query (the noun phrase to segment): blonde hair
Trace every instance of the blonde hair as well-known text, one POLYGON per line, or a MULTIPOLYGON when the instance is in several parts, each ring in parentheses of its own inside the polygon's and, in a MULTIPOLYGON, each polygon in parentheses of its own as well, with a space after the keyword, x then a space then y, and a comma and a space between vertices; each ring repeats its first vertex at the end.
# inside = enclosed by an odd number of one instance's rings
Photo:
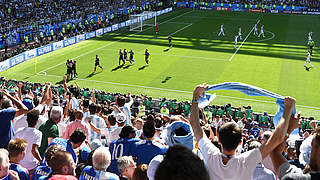
POLYGON ((28 144, 28 141, 24 139, 16 138, 12 140, 10 140, 8 147, 9 157, 17 157, 20 153, 25 151, 28 144))

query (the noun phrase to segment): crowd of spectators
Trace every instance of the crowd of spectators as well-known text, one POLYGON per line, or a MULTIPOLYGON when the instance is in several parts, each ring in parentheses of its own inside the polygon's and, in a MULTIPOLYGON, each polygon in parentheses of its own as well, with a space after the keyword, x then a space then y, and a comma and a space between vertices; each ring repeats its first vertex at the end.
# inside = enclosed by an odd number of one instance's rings
POLYGON ((28 0, 18 1, 0 0, 0 46, 3 51, 0 51, 0 61, 8 58, 27 50, 47 44, 53 41, 61 40, 67 37, 74 36, 81 33, 87 32, 110 25, 116 22, 127 20, 129 13, 139 13, 144 10, 157 10, 163 6, 156 0, 123 0, 119 2, 114 0, 102 1, 104 0, 74 1, 56 0, 52 1, 42 0, 32 1, 28 0), (16 48, 9 48, 14 46, 16 48))
POLYGON ((272 122, 272 116, 267 113, 254 113, 250 106, 236 108, 228 104, 221 106, 208 106, 203 109, 199 109, 197 100, 207 86, 202 85, 195 88, 192 101, 179 102, 175 100, 161 99, 153 99, 144 95, 138 95, 111 93, 79 87, 75 84, 67 86, 65 76, 60 85, 54 86, 49 83, 42 84, 10 80, 1 77, 0 82, 1 91, 0 96, 1 111, 0 116, 2 122, 0 134, 0 178, 25 179, 148 179, 264 179, 307 177, 319 177, 318 173, 320 165, 318 161, 320 141, 318 122, 311 118, 303 118, 299 115, 291 116, 291 112, 295 104, 295 98, 285 97, 285 108, 282 118, 275 128, 272 122), (289 138, 289 134, 298 127, 299 133, 289 138))

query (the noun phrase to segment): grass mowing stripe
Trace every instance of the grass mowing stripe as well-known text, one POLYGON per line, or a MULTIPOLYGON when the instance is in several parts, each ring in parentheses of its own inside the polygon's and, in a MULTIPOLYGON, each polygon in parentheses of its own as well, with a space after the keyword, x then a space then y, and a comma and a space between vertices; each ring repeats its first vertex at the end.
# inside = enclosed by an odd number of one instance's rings
MULTIPOLYGON (((237 49, 234 54, 233 54, 229 60, 230 61, 231 61, 238 51, 242 46, 246 40, 250 35, 254 29, 254 26, 245 38, 241 44, 237 49)), ((261 21, 259 19, 256 24, 257 24, 261 21)))
MULTIPOLYGON (((192 93, 194 92, 187 91, 170 89, 153 87, 148 86, 136 85, 127 84, 110 82, 102 81, 95 80, 85 79, 78 78, 77 80, 84 81, 94 82, 101 83, 118 85, 132 87, 144 88, 157 90, 168 91, 183 93, 193 94, 192 93)), ((256 99, 244 98, 228 96, 221 95, 217 95, 218 97, 222 97, 234 99, 243 100, 248 101, 259 102, 275 104, 277 103, 273 101, 271 101, 258 100, 256 99)), ((320 107, 316 107, 300 105, 295 105, 298 107, 300 107, 312 109, 319 109, 320 111, 320 107)), ((38 74, 42 76, 55 77, 60 77, 62 78, 64 76, 50 75, 38 74)))

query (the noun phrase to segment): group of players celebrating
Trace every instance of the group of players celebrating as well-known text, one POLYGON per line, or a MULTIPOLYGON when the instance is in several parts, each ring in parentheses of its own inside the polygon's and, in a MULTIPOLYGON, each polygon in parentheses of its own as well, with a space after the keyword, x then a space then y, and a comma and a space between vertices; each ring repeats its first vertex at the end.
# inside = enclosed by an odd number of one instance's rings
POLYGON ((130 63, 131 65, 133 61, 134 62, 135 62, 134 57, 134 52, 131 48, 131 50, 127 52, 126 48, 125 50, 124 48, 123 53, 121 49, 119 51, 119 67, 122 61, 122 65, 124 65, 126 61, 129 61, 130 63), (129 52, 129 60, 127 58, 129 52))
POLYGON ((76 71, 76 61, 71 59, 69 59, 66 61, 67 73, 65 75, 67 76, 67 80, 73 79, 74 78, 78 78, 78 75, 76 71))
MULTIPOLYGON (((134 62, 135 62, 134 57, 134 52, 131 48, 131 50, 127 52, 126 48, 125 50, 124 48, 123 53, 121 49, 119 51, 119 67, 120 65, 124 65, 126 61, 129 61, 130 63, 131 65, 133 61, 134 62), (129 60, 127 58, 128 52, 129 54, 129 60), (122 64, 121 63, 122 61, 122 64)), ((146 49, 144 54, 145 56, 145 61, 148 66, 149 64, 149 60, 150 54, 148 50, 149 49, 146 49)))

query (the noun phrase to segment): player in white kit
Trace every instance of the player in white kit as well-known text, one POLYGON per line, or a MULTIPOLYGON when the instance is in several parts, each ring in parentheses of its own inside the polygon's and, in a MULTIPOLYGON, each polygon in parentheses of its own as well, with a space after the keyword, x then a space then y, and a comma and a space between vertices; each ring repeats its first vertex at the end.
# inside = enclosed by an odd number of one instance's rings
POLYGON ((240 40, 242 40, 242 36, 241 31, 242 33, 241 27, 239 27, 238 38, 239 36, 240 40))
POLYGON ((309 32, 308 35, 308 41, 311 41, 312 39, 312 32, 309 32))
POLYGON ((236 49, 238 41, 238 37, 240 36, 236 35, 235 38, 235 42, 234 49, 236 49))
POLYGON ((306 67, 307 71, 308 69, 306 65, 308 62, 310 64, 311 68, 313 67, 310 60, 312 56, 311 55, 310 51, 307 52, 307 57, 305 62, 304 67, 306 67))
POLYGON ((219 37, 222 33, 223 36, 225 36, 224 31, 224 25, 222 23, 221 26, 220 31, 218 35, 219 37))
POLYGON ((254 29, 254 35, 258 35, 258 31, 257 24, 255 24, 254 29))
POLYGON ((264 24, 263 26, 262 24, 260 34, 258 36, 259 38, 262 34, 263 37, 265 37, 264 32, 263 28, 264 30, 264 24))

